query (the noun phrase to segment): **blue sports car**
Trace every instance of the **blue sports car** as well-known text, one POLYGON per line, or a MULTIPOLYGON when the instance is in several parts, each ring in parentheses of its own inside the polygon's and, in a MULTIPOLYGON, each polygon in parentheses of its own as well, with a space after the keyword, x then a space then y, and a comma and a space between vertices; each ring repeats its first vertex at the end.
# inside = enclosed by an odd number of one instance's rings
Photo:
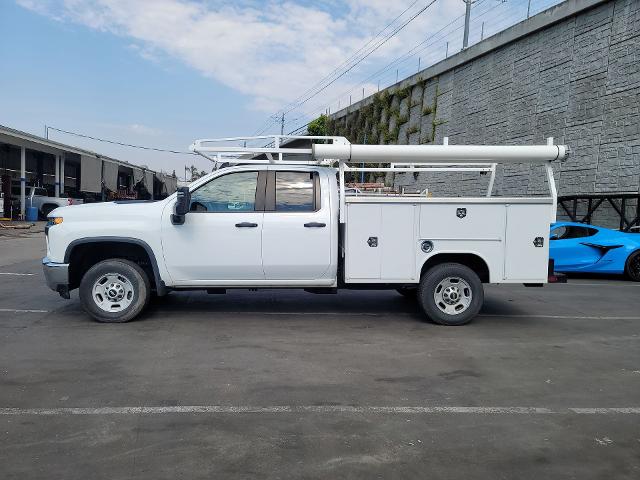
POLYGON ((559 222, 551 225, 550 242, 550 257, 555 261, 555 270, 559 272, 582 272, 612 274, 625 274, 634 281, 640 281, 640 233, 627 233, 580 223, 566 222, 559 222))

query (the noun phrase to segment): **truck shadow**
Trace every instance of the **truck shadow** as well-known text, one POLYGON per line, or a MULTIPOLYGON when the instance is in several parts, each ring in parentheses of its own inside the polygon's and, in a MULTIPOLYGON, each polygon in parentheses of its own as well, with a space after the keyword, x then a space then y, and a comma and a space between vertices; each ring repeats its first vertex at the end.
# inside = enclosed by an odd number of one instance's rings
MULTIPOLYGON (((333 295, 315 295, 299 290, 263 290, 259 291, 231 290, 225 295, 209 295, 203 292, 171 292, 168 296, 152 298, 146 310, 131 323, 158 321, 162 319, 180 320, 193 315, 204 316, 208 319, 241 321, 242 317, 261 317, 277 319, 284 317, 293 317, 297 319, 307 319, 314 322, 320 319, 361 318, 376 323, 386 323, 405 322, 433 325, 425 316, 415 300, 401 296, 396 291, 343 291, 333 295)), ((502 296, 486 295, 484 305, 478 317, 472 323, 500 322, 511 321, 510 316, 518 317, 519 322, 525 321, 525 317, 529 315, 535 316, 538 312, 522 307, 516 302, 502 296)), ((52 311, 53 315, 91 321, 76 298, 72 302, 52 311)))
POLYGON ((393 291, 346 291, 331 295, 317 295, 298 290, 263 290, 255 292, 244 290, 230 290, 224 295, 209 295, 203 292, 174 292, 164 297, 153 299, 148 308, 149 312, 179 312, 183 313, 194 312, 274 314, 278 313, 289 314, 295 313, 306 314, 344 314, 369 316, 390 315, 400 313, 404 315, 419 315, 416 302, 406 298, 393 291))
MULTIPOLYGON (((422 324, 431 324, 423 313, 415 300, 401 296, 396 291, 343 291, 333 295, 315 295, 299 290, 265 290, 254 292, 243 290, 231 290, 222 295, 209 295, 203 292, 174 292, 164 297, 153 299, 147 309, 136 321, 153 321, 164 315, 212 314, 217 318, 238 318, 235 316, 261 316, 278 318, 279 315, 306 318, 314 322, 320 318, 365 318, 374 322, 418 322, 422 324)), ((489 320, 483 317, 494 315, 501 317, 512 315, 521 316, 534 313, 518 307, 504 298, 485 297, 485 305, 474 322, 481 322, 489 320)))

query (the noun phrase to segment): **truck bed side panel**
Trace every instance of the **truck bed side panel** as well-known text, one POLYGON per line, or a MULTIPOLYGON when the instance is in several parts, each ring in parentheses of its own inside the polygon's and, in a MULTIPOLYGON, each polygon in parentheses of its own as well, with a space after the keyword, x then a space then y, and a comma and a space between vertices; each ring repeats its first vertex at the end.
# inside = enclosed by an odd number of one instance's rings
POLYGON ((359 280, 380 279, 381 273, 381 249, 377 247, 371 247, 368 243, 370 238, 381 239, 382 209, 380 204, 361 204, 355 205, 347 204, 345 268, 345 280, 359 280))
POLYGON ((537 205, 513 204, 506 207, 506 248, 504 261, 505 265, 505 280, 510 282, 543 283, 547 281, 548 269, 549 232, 550 228, 549 222, 550 214, 548 205, 537 205))
POLYGON ((381 262, 381 278, 393 282, 397 280, 402 281, 412 280, 416 278, 415 271, 415 261, 417 226, 417 206, 408 204, 389 204, 382 207, 382 237, 380 246, 382 255, 381 262))
POLYGON ((420 205, 420 218, 419 243, 425 240, 431 241, 435 248, 428 255, 418 249, 418 269, 432 256, 442 254, 470 253, 482 258, 489 268, 490 281, 499 283, 503 278, 504 256, 505 204, 488 204, 464 203, 463 199, 460 203, 429 203, 420 205))
POLYGON ((417 206, 410 204, 372 203, 368 204, 347 204, 346 246, 346 282, 364 280, 370 281, 403 282, 416 280, 415 261, 417 226, 417 206))
POLYGON ((405 200, 396 202, 372 199, 368 202, 361 200, 347 203, 346 227, 345 278, 346 283, 418 283, 423 264, 436 254, 472 254, 482 259, 489 269, 489 281, 493 283, 545 283, 547 279, 549 222, 551 203, 531 198, 531 203, 506 199, 501 202, 492 199, 486 202, 447 199, 441 202, 434 200, 410 203, 405 200), (428 240, 433 243, 433 251, 425 253, 421 249, 421 243, 428 240))

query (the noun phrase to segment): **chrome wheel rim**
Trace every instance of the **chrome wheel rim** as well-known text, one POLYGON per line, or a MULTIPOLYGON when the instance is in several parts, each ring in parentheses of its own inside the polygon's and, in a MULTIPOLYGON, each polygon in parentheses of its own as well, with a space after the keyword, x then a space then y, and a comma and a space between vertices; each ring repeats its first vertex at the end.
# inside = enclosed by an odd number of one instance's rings
POLYGON ((102 310, 106 312, 113 313, 121 312, 129 307, 133 301, 134 297, 134 288, 131 282, 126 277, 121 274, 115 273, 109 273, 100 276, 96 281, 92 289, 93 299, 96 305, 102 310))
POLYGON ((468 282, 459 277, 447 277, 438 283, 434 291, 434 300, 437 307, 440 311, 449 315, 459 315, 468 309, 472 300, 472 290, 468 282))

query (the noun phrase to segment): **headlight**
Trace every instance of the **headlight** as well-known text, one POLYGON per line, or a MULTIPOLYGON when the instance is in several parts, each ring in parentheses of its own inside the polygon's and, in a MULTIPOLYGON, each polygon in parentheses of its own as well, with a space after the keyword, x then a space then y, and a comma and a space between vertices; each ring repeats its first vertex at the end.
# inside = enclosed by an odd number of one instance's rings
POLYGON ((46 226, 49 227, 55 225, 57 225, 63 223, 63 217, 48 217, 48 221, 46 226))

